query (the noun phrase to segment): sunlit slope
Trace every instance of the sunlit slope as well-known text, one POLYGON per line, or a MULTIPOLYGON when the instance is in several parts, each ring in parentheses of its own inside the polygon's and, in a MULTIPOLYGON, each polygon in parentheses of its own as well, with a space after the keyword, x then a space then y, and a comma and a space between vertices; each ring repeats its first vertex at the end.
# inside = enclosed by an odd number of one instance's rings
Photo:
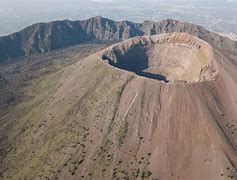
POLYGON ((217 49, 213 49, 215 62, 218 67, 218 75, 213 79, 201 82, 166 82, 137 75, 135 73, 114 67, 102 60, 103 50, 89 56, 56 73, 39 80, 27 88, 26 93, 33 97, 18 104, 10 113, 5 115, 6 119, 17 119, 18 123, 10 125, 6 123, 5 128, 12 148, 7 149, 5 157, 1 166, 3 179, 17 179, 21 178, 34 179, 114 179, 118 178, 133 179, 232 179, 237 178, 235 169, 237 164, 236 153, 237 129, 237 103, 237 76, 235 60, 217 49))

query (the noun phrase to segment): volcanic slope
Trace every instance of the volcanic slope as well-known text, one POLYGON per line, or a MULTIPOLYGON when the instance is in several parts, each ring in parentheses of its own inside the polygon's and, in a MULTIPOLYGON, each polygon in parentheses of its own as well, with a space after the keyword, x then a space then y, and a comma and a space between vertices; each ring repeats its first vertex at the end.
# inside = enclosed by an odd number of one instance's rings
MULTIPOLYGON (((7 142, 11 142, 11 146, 2 162, 2 170, 1 176, 5 179, 16 179, 20 178, 35 179, 140 179, 180 179, 185 180, 236 179, 237 158, 237 74, 236 67, 237 57, 229 55, 217 48, 212 47, 205 42, 185 33, 176 33, 154 36, 136 37, 111 46, 87 57, 66 68, 55 86, 48 86, 49 90, 37 95, 27 103, 23 102, 14 109, 8 118, 14 118, 14 114, 18 111, 23 112, 18 117, 20 123, 14 128, 8 128, 8 132, 13 137, 7 142), (45 99, 40 98, 44 93, 48 93, 45 99), (15 131, 19 129, 24 128, 24 132, 15 131)), ((52 77, 47 77, 48 82, 52 77)), ((36 84, 34 89, 38 89, 36 84)), ((26 91, 30 92, 30 87, 26 91)))

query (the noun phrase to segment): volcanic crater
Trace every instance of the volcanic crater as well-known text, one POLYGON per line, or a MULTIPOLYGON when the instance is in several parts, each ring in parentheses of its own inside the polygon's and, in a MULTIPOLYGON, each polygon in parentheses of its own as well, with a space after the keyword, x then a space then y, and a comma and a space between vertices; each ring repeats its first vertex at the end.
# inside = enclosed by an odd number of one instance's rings
POLYGON ((214 80, 218 73, 217 63, 214 58, 214 53, 211 46, 206 42, 195 37, 187 33, 170 33, 151 36, 140 36, 132 38, 116 44, 106 49, 101 58, 109 63, 109 64, 118 68, 136 73, 137 75, 166 82, 175 82, 194 83, 214 80))

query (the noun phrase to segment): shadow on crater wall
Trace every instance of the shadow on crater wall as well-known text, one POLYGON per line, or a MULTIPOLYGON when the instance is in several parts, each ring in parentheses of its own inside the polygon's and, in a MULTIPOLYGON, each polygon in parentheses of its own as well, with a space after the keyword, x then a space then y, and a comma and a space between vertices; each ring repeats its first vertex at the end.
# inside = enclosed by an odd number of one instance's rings
POLYGON ((156 74, 144 71, 149 67, 148 64, 148 58, 146 53, 146 49, 143 47, 139 47, 135 46, 128 51, 126 51, 123 55, 121 52, 114 50, 113 52, 113 56, 104 54, 102 57, 103 60, 107 60, 110 65, 118 68, 126 70, 132 72, 136 73, 137 75, 161 81, 164 81, 165 83, 169 82, 166 77, 160 74, 156 74))

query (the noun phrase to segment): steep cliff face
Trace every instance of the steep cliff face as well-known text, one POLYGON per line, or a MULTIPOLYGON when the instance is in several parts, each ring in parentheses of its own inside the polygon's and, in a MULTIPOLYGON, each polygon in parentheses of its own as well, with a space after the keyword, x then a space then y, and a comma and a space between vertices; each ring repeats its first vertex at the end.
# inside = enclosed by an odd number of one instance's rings
POLYGON ((145 35, 153 35, 162 33, 181 32, 187 32, 211 44, 231 53, 236 54, 237 50, 237 43, 227 38, 220 36, 201 27, 193 24, 180 22, 175 20, 170 19, 159 22, 146 21, 142 23, 137 23, 126 21, 115 21, 98 16, 90 19, 79 21, 71 21, 67 20, 61 21, 57 21, 46 23, 39 23, 28 27, 21 31, 8 36, 0 37, 0 60, 28 55, 36 53, 47 52, 57 49, 66 47, 91 41, 118 41, 130 38, 131 37, 145 35))

